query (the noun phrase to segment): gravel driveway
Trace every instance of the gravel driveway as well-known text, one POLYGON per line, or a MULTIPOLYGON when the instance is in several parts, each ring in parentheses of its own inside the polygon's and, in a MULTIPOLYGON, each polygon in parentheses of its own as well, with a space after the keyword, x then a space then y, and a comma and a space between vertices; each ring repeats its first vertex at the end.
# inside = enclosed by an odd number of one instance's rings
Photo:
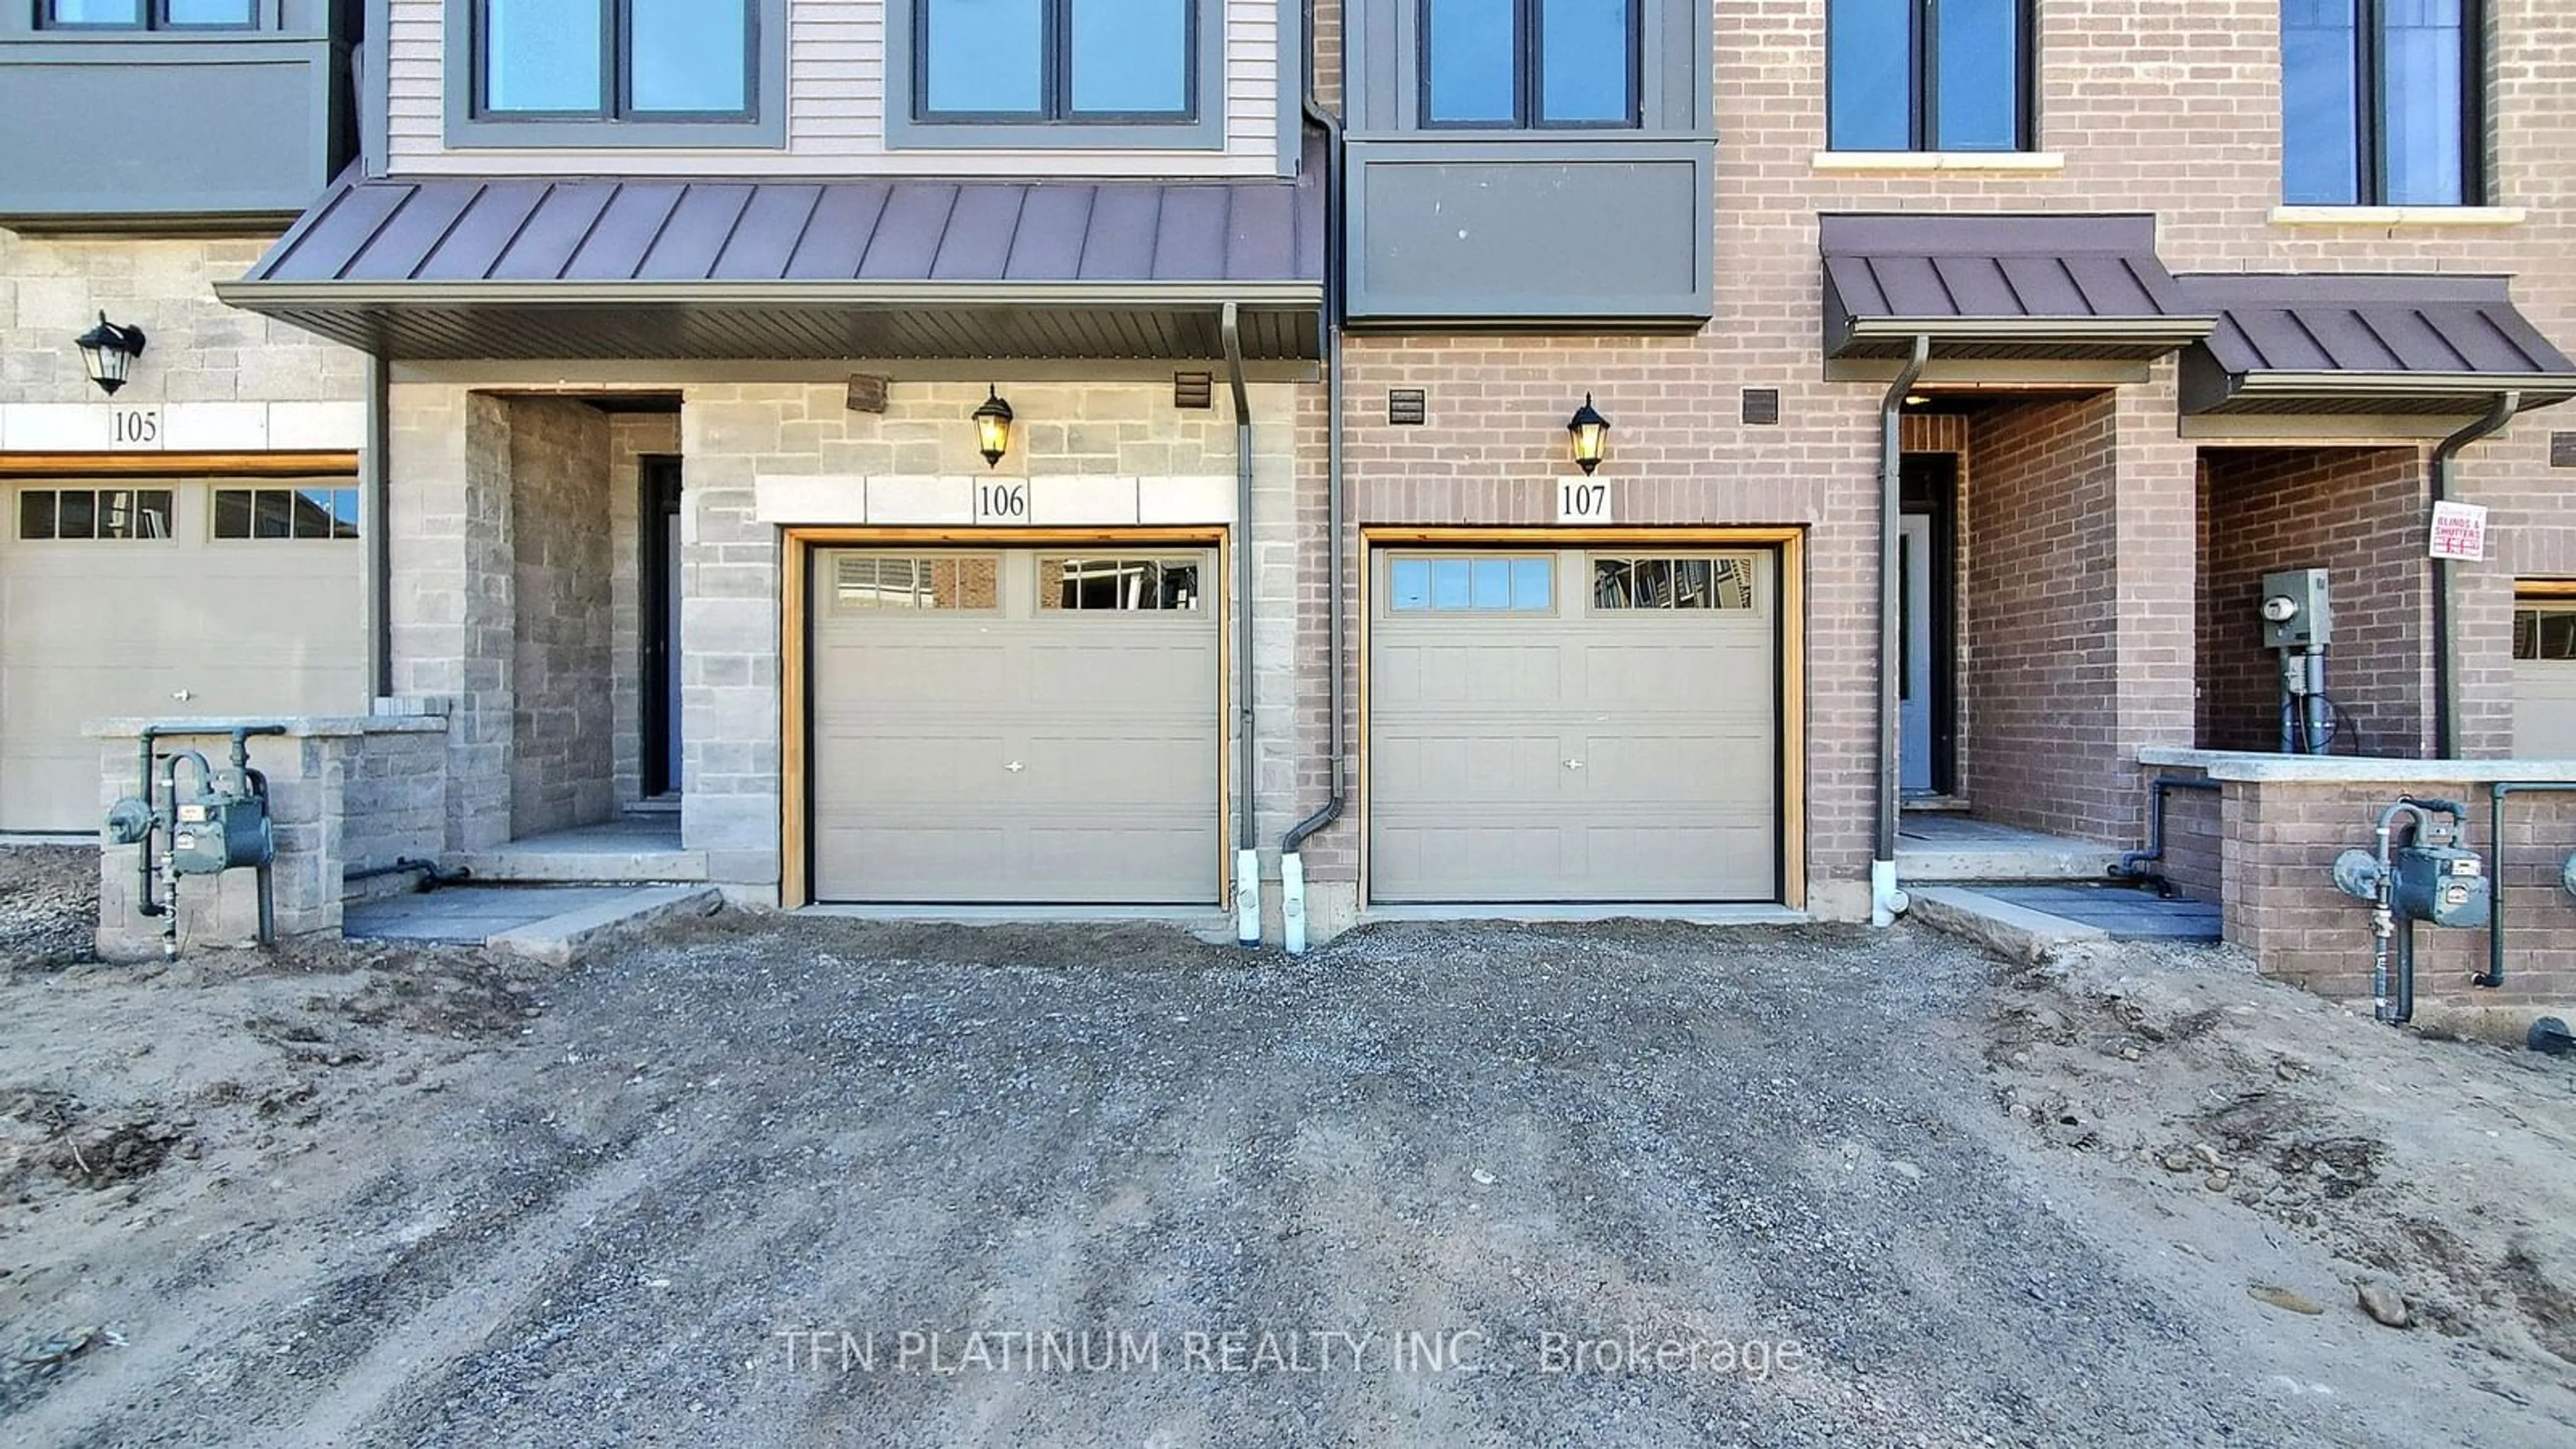
POLYGON ((2104 1444, 2524 1442, 2576 1405, 2563 1380, 2499 1398, 2468 1387, 2432 1336, 2267 1308, 2241 1291, 2248 1264, 2288 1273, 2324 1260, 2249 1213, 2208 1220, 2081 1172, 2002 1107, 1991 1069, 1998 967, 1974 951, 1917 931, 1711 931, 1641 924, 1368 928, 1298 962, 1202 946, 1161 930, 907 928, 722 916, 590 968, 548 976, 468 952, 119 976, 97 967, 14 981, 20 1007, 63 1016, 50 1058, 23 1046, 13 1072, 190 1106, 192 1157, 121 1193, 30 1193, 42 1214, 0 1235, 12 1337, 102 1323, 118 1337, 1 1404, 0 1435, 19 1443, 610 1444, 2104 1444), (275 1008, 261 1056, 223 1060, 212 1041, 111 1089, 98 1074, 154 1003, 222 1014, 275 1008), (2395 1375, 2443 1406, 2392 1416, 2379 1397, 2395 1375))

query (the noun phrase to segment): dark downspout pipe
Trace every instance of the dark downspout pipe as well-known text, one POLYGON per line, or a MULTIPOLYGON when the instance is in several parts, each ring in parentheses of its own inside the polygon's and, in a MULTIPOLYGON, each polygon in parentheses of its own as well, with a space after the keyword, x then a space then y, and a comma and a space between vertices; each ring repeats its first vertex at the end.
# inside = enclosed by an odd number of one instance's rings
MULTIPOLYGON (((2451 638, 2451 560, 2433 559, 2432 636, 2434 677, 2435 758, 2454 758, 2457 746, 2456 657, 2451 638)), ((2519 410, 2520 392, 2499 392, 2485 416, 2448 436, 2434 448, 2431 458, 2429 488, 2431 504, 2448 501, 2459 451, 2503 428, 2519 410)))
POLYGON ((389 370, 383 358, 371 353, 365 357, 363 383, 367 396, 364 432, 359 464, 364 502, 362 524, 365 540, 365 596, 368 678, 371 698, 388 698, 394 693, 391 658, 391 530, 389 526, 389 461, 387 456, 390 437, 389 370))
POLYGON ((2491 865, 2489 932, 2489 963, 2486 972, 2472 976, 2474 986, 2491 989, 2501 987, 2505 981, 2505 895, 2507 883, 2504 824, 2505 796, 2514 793, 2576 793, 2576 782, 2505 781, 2492 784, 2488 851, 2493 857, 2491 865))
POLYGON ((1250 532, 1254 502, 1252 425, 1241 350, 1238 303, 1226 302, 1221 313, 1221 332, 1235 419, 1236 482, 1235 572, 1237 759, 1239 807, 1235 896, 1237 936, 1239 945, 1257 948, 1262 938, 1261 892, 1256 819, 1256 717, 1253 693, 1253 610, 1255 571, 1250 532))
POLYGON ((2161 862, 2165 853, 2165 823, 2168 792, 2176 788, 2216 793, 2223 790, 2220 782, 2204 778, 2158 775, 2150 781, 2150 831, 2147 846, 2144 850, 2125 852, 2110 872, 2113 877, 2163 883, 2159 875, 2142 869, 2146 864, 2161 862))
POLYGON ((1899 817, 1899 693, 1900 625, 1899 554, 1901 527, 1901 443, 1900 414, 1904 399, 1928 363, 1930 338, 1920 334, 1913 339, 1910 356, 1885 393, 1881 407, 1879 620, 1876 815, 1871 887, 1871 924, 1890 926, 1905 904, 1897 885, 1896 858, 1899 817))
POLYGON ((1307 943, 1306 899, 1301 849, 1307 839, 1337 821, 1346 807, 1346 698, 1344 550, 1346 497, 1344 477, 1343 363, 1341 341, 1345 241, 1342 214, 1343 132, 1340 119, 1323 107, 1313 90, 1314 8, 1311 0, 1304 6, 1304 46, 1308 62, 1303 114, 1326 133, 1324 296, 1320 336, 1327 395, 1327 514, 1325 548, 1327 603, 1326 665, 1328 677, 1327 751, 1328 795, 1322 806, 1290 828, 1281 840, 1284 942, 1291 953, 1302 953, 1307 943))

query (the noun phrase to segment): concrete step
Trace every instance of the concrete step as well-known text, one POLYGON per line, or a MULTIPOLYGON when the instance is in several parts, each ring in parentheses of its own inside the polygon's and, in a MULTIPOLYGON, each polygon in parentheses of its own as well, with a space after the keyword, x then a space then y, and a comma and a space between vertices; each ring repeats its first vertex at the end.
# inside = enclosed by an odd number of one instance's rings
POLYGON ((555 965, 566 965, 619 939, 672 919, 711 914, 722 905, 722 893, 711 885, 646 887, 496 934, 486 940, 487 947, 555 965))
POLYGON ((2101 928, 2014 904, 1968 888, 1955 886, 1907 887, 1912 903, 1907 916, 1942 932, 1966 938, 2012 960, 2035 964, 2054 948, 2077 943, 2109 941, 2111 935, 2101 928))
POLYGON ((1991 842, 1963 841, 1901 842, 1897 857, 1899 879, 1904 882, 1954 883, 1965 882, 2097 881, 2109 879, 2109 871, 2123 853, 2119 848, 2072 840, 1991 842))
POLYGON ((538 850, 507 847, 457 856, 449 863, 464 867, 476 882, 511 883, 696 883, 709 878, 705 852, 680 849, 620 850, 556 846, 538 850))

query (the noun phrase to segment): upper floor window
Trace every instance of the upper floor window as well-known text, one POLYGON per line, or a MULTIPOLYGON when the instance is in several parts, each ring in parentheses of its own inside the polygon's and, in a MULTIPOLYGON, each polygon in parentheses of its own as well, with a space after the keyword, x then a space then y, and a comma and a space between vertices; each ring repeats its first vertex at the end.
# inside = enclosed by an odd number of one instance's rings
POLYGON ((258 0, 45 0, 39 13, 46 29, 94 28, 105 29, 249 29, 258 26, 258 0))
POLYGON ((1421 0, 1421 122, 1426 126, 1521 128, 1638 126, 1639 122, 1640 58, 1638 0, 1421 0))
POLYGON ((474 13, 475 115, 498 118, 559 119, 743 120, 752 116, 755 60, 752 0, 475 0, 474 13))
POLYGON ((2479 0, 2282 0, 2283 199, 2292 205, 2465 205, 2480 200, 2479 0))
POLYGON ((2033 0, 1828 0, 1828 147, 1848 151, 2016 151, 2030 148, 2032 125, 2033 0))
POLYGON ((1076 123, 1187 123, 1198 113, 1199 0, 914 0, 913 113, 924 122, 1076 123))

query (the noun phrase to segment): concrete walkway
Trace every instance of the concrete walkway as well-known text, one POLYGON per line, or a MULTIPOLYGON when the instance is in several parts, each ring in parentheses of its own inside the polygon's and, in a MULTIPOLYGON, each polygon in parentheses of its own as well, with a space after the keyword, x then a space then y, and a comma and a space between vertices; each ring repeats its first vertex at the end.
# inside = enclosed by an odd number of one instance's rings
POLYGON ((2123 853, 2119 847, 2041 833, 1952 812, 1910 811, 1901 818, 1898 847, 1899 877, 1907 882, 2102 880, 2123 853))
POLYGON ((343 934, 357 939, 393 939, 456 944, 477 944, 557 964, 567 963, 601 940, 678 915, 705 914, 717 908, 722 896, 711 886, 564 886, 454 886, 429 892, 381 898, 347 908, 343 934))

